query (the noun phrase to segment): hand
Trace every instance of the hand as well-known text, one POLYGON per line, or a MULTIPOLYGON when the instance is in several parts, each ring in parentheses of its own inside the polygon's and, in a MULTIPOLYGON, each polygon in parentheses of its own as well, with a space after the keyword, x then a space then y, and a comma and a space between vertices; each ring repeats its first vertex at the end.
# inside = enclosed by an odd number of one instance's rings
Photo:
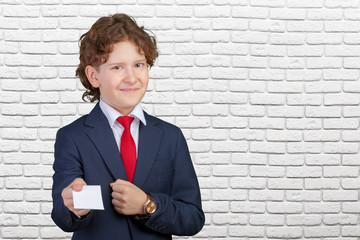
POLYGON ((64 204, 68 209, 76 215, 79 216, 83 216, 89 213, 90 211, 90 209, 74 209, 73 197, 72 190, 74 190, 77 192, 81 191, 84 185, 86 185, 86 183, 83 179, 79 178, 76 178, 71 184, 64 189, 63 190, 61 194, 62 198, 63 198, 64 204))
POLYGON ((144 205, 147 201, 147 197, 146 193, 136 186, 130 182, 118 179, 113 183, 110 184, 110 188, 111 186, 113 191, 112 194, 112 204, 114 205, 114 209, 119 213, 125 215, 137 215, 137 214, 141 215, 145 214, 144 209, 144 205))

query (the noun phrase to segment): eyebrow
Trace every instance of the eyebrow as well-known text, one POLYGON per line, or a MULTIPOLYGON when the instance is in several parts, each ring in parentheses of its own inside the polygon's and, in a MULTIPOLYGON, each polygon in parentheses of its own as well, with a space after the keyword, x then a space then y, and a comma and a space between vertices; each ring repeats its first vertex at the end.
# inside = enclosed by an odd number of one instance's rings
MULTIPOLYGON (((115 62, 111 63, 106 63, 109 65, 121 65, 126 63, 124 62, 115 62)), ((134 61, 134 63, 146 61, 145 62, 147 61, 146 58, 140 58, 142 59, 138 59, 134 61)))

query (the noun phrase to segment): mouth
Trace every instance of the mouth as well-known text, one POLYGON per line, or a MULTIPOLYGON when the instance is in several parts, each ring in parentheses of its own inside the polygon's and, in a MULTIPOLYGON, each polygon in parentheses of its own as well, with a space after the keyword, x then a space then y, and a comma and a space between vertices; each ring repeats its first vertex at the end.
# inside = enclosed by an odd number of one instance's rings
POLYGON ((123 92, 130 93, 135 92, 139 90, 139 88, 123 88, 119 90, 123 92))

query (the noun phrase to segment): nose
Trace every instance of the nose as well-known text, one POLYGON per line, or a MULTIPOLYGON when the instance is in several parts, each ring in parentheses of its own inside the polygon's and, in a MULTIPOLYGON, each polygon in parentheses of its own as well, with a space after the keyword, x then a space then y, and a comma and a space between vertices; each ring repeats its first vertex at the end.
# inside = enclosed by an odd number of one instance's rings
POLYGON ((126 75, 123 81, 126 83, 131 84, 135 83, 137 81, 137 77, 136 72, 133 68, 126 68, 126 75))

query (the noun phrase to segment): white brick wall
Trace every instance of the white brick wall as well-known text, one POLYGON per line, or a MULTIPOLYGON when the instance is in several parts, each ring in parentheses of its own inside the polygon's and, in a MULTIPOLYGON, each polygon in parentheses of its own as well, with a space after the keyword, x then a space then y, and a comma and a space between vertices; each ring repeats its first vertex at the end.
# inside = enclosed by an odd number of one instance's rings
POLYGON ((156 34, 161 55, 151 71, 151 81, 143 106, 148 112, 175 124, 182 128, 187 139, 201 186, 206 225, 194 239, 310 239, 349 240, 360 239, 359 215, 360 211, 359 149, 360 85, 360 0, 86 0, 0 0, 0 239, 70 239, 72 234, 63 232, 55 226, 50 217, 53 152, 55 134, 58 128, 89 112, 93 104, 83 103, 81 99, 83 88, 74 76, 78 60, 77 40, 99 16, 125 11, 156 34))

